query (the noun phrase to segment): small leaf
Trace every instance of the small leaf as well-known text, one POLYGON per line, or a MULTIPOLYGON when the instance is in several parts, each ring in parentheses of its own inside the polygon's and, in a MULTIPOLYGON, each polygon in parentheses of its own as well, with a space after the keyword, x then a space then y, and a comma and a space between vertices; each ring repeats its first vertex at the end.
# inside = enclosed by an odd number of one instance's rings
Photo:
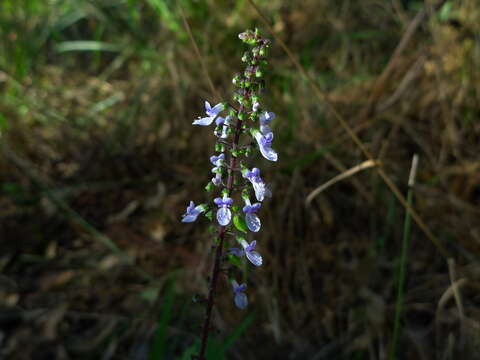
POLYGON ((244 218, 237 215, 235 215, 233 221, 235 226, 238 230, 242 232, 247 233, 247 229, 248 229, 245 221, 244 218))
POLYGON ((213 213, 211 210, 209 211, 204 214, 206 218, 207 217, 211 222, 213 219, 213 213))
POLYGON ((227 257, 229 262, 233 265, 241 269, 243 269, 242 262, 237 256, 230 254, 228 254, 227 257))

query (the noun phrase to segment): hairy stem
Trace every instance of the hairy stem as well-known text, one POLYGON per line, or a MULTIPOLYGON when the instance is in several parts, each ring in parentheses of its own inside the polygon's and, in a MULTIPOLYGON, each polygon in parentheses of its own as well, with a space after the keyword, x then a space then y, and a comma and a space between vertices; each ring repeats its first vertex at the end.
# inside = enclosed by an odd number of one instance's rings
MULTIPOLYGON (((227 227, 225 226, 219 226, 219 241, 216 247, 215 258, 211 277, 208 297, 205 316, 202 333, 200 350, 198 360, 206 360, 205 354, 210 327, 211 317, 214 301, 215 291, 217 286, 218 278, 220 271, 220 266, 222 255, 224 241, 227 227)), ((235 172, 234 170, 237 166, 237 157, 232 155, 230 156, 230 164, 228 170, 228 175, 226 188, 228 192, 229 198, 233 190, 235 172)), ((237 119, 234 136, 232 144, 232 149, 234 150, 238 147, 242 125, 242 121, 237 116, 237 119)), ((244 110, 242 105, 239 110, 239 114, 244 110)))

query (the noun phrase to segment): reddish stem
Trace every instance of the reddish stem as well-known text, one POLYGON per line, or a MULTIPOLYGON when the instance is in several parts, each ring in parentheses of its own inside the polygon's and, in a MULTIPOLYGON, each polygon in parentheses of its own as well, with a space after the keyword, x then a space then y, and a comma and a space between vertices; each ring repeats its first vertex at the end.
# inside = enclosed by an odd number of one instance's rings
MULTIPOLYGON (((226 226, 220 226, 219 235, 219 241, 216 248, 215 257, 210 284, 206 310, 202 333, 201 344, 198 360, 206 360, 205 354, 210 327, 211 317, 214 302, 214 298, 218 280, 218 276, 220 272, 220 266, 222 255, 223 246, 226 230, 226 226)), ((237 163, 237 157, 232 155, 231 154, 226 188, 228 192, 228 196, 230 197, 233 188, 234 180, 234 169, 236 169, 237 163)), ((240 136, 241 132, 242 122, 237 116, 237 121, 235 129, 234 138, 232 145, 232 149, 235 150, 238 146, 240 136)), ((241 106, 238 113, 239 115, 243 110, 243 106, 241 106)), ((248 96, 247 92, 245 95, 248 96)))

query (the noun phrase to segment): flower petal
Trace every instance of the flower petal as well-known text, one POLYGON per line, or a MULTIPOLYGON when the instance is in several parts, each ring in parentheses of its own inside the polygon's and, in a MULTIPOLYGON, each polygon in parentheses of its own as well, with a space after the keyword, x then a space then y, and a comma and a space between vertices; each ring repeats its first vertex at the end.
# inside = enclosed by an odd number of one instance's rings
POLYGON ((269 141, 273 137, 273 133, 270 132, 265 135, 262 135, 261 131, 255 130, 253 134, 258 144, 261 154, 268 160, 272 161, 276 161, 278 160, 278 156, 275 150, 274 150, 268 145, 263 144, 263 141, 268 139, 269 141))
POLYGON ((243 283, 237 287, 236 290, 239 292, 244 292, 247 288, 247 284, 243 283))
POLYGON ((268 160, 273 161, 277 161, 278 159, 278 155, 276 151, 274 150, 269 146, 263 146, 261 145, 259 146, 262 156, 268 160))
POLYGON ((267 125, 263 125, 263 123, 260 127, 260 132, 263 134, 267 134, 272 132, 272 129, 267 125))
POLYGON ((199 118, 193 121, 195 122, 191 123, 194 125, 208 126, 211 125, 215 117, 209 116, 210 117, 199 118))
POLYGON ((245 309, 246 308, 248 304, 248 300, 246 294, 242 293, 236 293, 234 298, 234 302, 237 307, 241 309, 245 309))
POLYGON ((209 102, 207 101, 205 101, 205 110, 207 114, 209 114, 207 113, 211 110, 211 106, 209 102))
POLYGON ((263 262, 261 255, 256 251, 247 251, 246 254, 246 256, 251 263, 256 266, 261 266, 263 262))
POLYGON ((223 110, 223 105, 224 104, 220 103, 211 108, 209 115, 208 113, 208 115, 212 116, 216 116, 217 114, 223 110))
POLYGON ((261 226, 261 222, 258 216, 254 213, 247 213, 245 218, 248 229, 253 232, 257 232, 259 231, 261 226))
POLYGON ((265 184, 262 182, 256 181, 252 181, 252 183, 254 190, 256 198, 259 201, 263 201, 265 195, 266 187, 265 189, 265 184))
POLYGON ((243 249, 237 248, 230 248, 229 250, 231 254, 237 256, 237 257, 241 257, 245 254, 243 249))
POLYGON ((188 214, 189 215, 184 215, 184 216, 181 221, 184 223, 188 223, 193 222, 197 219, 198 215, 199 214, 194 215, 188 214))
POLYGON ((217 219, 218 223, 222 226, 226 226, 230 223, 232 216, 230 209, 222 207, 223 208, 219 208, 217 212, 217 219))

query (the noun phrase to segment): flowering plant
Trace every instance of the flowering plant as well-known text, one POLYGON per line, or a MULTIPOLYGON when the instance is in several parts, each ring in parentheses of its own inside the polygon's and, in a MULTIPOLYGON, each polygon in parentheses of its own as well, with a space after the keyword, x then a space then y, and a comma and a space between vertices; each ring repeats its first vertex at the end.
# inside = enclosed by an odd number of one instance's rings
MULTIPOLYGON (((271 197, 271 193, 260 175, 260 170, 255 167, 250 170, 246 165, 255 145, 262 156, 270 161, 278 161, 278 154, 272 147, 273 133, 269 124, 275 118, 275 114, 262 108, 260 101, 260 94, 264 88, 263 69, 267 63, 265 58, 271 41, 262 38, 257 28, 255 31, 249 30, 239 34, 239 38, 252 48, 243 54, 242 61, 247 64, 243 73, 235 75, 233 82, 237 89, 233 97, 238 106, 222 103, 213 106, 205 100, 205 109, 206 117, 199 117, 193 121, 193 125, 208 126, 215 124, 214 134, 216 138, 215 153, 210 159, 214 176, 205 188, 208 193, 218 193, 213 202, 197 205, 191 200, 181 221, 185 223, 194 222, 202 213, 213 222, 213 211, 218 227, 215 242, 215 255, 206 307, 206 311, 198 359, 203 360, 209 331, 214 297, 220 271, 221 262, 227 259, 234 265, 238 265, 241 258, 245 257, 255 266, 261 266, 263 262, 262 256, 256 251, 257 241, 253 239, 249 244, 245 238, 250 232, 258 233, 262 225, 258 214, 265 197, 271 197), (238 243, 242 248, 229 246, 232 241, 238 243), (252 191, 257 202, 252 203, 250 199, 252 191), (227 257, 223 253, 223 247, 228 247, 227 257), (239 205, 243 202, 243 207, 239 205)), ((233 270, 229 269, 226 273, 233 290, 233 302, 239 309, 247 308, 248 302, 246 291, 247 285, 243 283, 239 285, 233 274, 233 270)))

